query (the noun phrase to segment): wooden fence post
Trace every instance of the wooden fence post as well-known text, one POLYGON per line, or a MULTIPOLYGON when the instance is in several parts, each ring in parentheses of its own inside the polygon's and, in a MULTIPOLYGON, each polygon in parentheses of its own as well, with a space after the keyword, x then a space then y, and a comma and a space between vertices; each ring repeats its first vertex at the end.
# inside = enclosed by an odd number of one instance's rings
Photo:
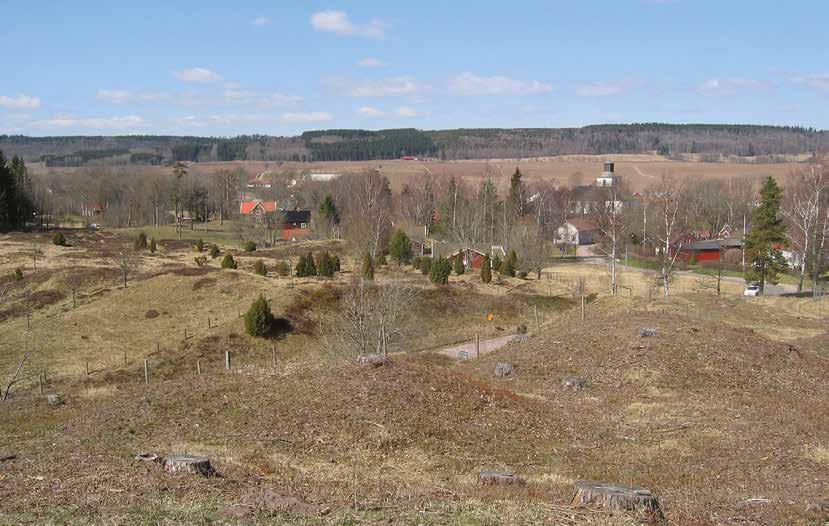
POLYGON ((227 370, 231 370, 231 362, 230 351, 225 350, 225 365, 227 370))
POLYGON ((145 384, 149 384, 149 378, 148 361, 146 358, 144 361, 144 372, 145 384))
POLYGON ((39 383, 39 387, 41 397, 44 393, 43 377, 43 373, 39 373, 38 377, 39 383))
POLYGON ((272 364, 273 368, 276 368, 276 359, 275 346, 272 346, 272 364))
POLYGON ((476 332, 475 338, 476 346, 476 358, 480 358, 480 337, 479 332, 476 332))
POLYGON ((540 332, 540 327, 538 313, 537 305, 533 305, 534 314, 536 327, 536 332, 540 332))
POLYGON ((126 367, 127 363, 127 354, 125 350, 124 352, 124 364, 126 367))
POLYGON ((585 299, 583 293, 581 296, 581 320, 584 321, 585 319, 585 299))
POLYGON ((86 364, 86 375, 89 375, 90 373, 89 365, 89 361, 87 359, 86 364))
POLYGON ((197 375, 201 376, 201 373, 200 362, 198 359, 196 363, 197 367, 197 375))

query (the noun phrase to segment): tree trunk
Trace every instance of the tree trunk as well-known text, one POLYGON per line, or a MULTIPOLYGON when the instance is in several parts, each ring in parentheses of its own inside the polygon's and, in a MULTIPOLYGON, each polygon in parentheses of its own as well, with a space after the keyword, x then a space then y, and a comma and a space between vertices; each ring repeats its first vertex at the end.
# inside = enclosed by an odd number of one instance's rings
POLYGON ((161 463, 164 470, 171 473, 180 472, 192 473, 206 477, 216 476, 217 474, 211 464, 209 459, 205 457, 200 457, 184 454, 186 455, 174 455, 162 458, 161 463))
POLYGON ((597 509, 608 511, 617 511, 632 512, 641 518, 654 522, 663 522, 664 518, 658 500, 648 489, 642 487, 581 480, 576 481, 573 494, 571 498, 571 505, 578 507, 597 509))

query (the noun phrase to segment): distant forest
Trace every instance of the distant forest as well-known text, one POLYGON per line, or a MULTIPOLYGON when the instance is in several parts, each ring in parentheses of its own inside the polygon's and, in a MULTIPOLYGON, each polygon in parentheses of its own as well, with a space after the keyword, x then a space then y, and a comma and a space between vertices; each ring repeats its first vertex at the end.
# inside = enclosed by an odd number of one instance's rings
POLYGON ((310 162, 351 160, 358 161, 393 159, 405 156, 429 157, 450 160, 462 159, 535 157, 574 154, 657 153, 671 158, 696 153, 702 160, 715 161, 723 156, 762 157, 773 162, 776 156, 829 151, 829 132, 810 128, 779 126, 645 123, 622 125, 595 125, 578 128, 472 129, 424 131, 413 129, 367 130, 323 130, 306 132, 297 137, 279 137, 260 135, 246 135, 235 137, 148 136, 76 136, 36 137, 0 135, 0 149, 10 155, 17 155, 30 162, 44 162, 47 166, 74 167, 101 164, 161 165, 181 161, 201 162, 241 160, 310 162))

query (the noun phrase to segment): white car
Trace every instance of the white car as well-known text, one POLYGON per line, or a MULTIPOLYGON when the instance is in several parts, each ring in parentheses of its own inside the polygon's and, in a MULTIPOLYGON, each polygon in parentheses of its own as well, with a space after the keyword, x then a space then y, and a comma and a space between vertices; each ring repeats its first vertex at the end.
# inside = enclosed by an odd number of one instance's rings
POLYGON ((751 284, 747 285, 744 291, 744 296, 756 296, 760 295, 760 285, 758 284, 751 284))

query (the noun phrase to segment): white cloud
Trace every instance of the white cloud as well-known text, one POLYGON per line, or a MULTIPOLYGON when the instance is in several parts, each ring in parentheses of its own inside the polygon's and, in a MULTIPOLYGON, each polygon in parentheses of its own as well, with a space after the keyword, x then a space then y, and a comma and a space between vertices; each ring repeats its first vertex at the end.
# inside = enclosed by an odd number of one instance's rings
POLYGON ((310 20, 313 27, 318 31, 329 32, 344 36, 360 36, 381 39, 385 37, 385 28, 383 22, 377 18, 370 19, 369 23, 360 25, 352 22, 346 12, 335 10, 326 10, 313 13, 310 20))
POLYGON ((326 82, 329 88, 335 91, 339 94, 345 94, 354 97, 373 97, 396 96, 412 95, 426 88, 419 84, 413 79, 409 77, 392 77, 388 78, 375 80, 360 80, 356 81, 339 79, 334 79, 326 82))
POLYGON ((119 104, 128 102, 131 98, 130 92, 123 90, 117 90, 99 89, 96 95, 96 99, 103 100, 119 104))
POLYGON ((502 76, 481 77, 469 72, 465 72, 450 80, 449 89, 454 92, 463 95, 519 95, 545 93, 551 92, 554 88, 550 84, 537 81, 521 81, 502 76))
POLYGON ((224 91, 224 98, 226 102, 238 104, 254 104, 264 107, 288 107, 293 106, 302 102, 303 98, 299 96, 294 96, 277 93, 266 95, 261 95, 253 91, 240 89, 234 89, 224 91))
POLYGON ((767 84, 756 80, 735 78, 727 79, 720 79, 714 78, 704 82, 697 87, 697 92, 703 95, 710 96, 724 96, 735 95, 742 92, 763 90, 768 88, 767 84))
POLYGON ((357 62, 358 66, 368 68, 373 68, 380 67, 384 65, 384 63, 378 59, 373 57, 367 57, 357 62))
POLYGON ((11 109, 32 109, 40 107, 41 102, 40 98, 26 95, 19 95, 16 97, 0 96, 0 107, 11 109))
POLYGON ((407 106, 401 106, 395 112, 398 116, 407 118, 411 118, 427 116, 429 113, 419 112, 412 108, 407 106))
POLYGON ((815 74, 796 78, 793 80, 797 83, 805 85, 811 88, 822 92, 829 93, 829 73, 822 74, 815 74))
POLYGON ((326 112, 291 112, 282 114, 280 120, 284 123, 309 123, 324 122, 332 120, 333 116, 326 112))
POLYGON ((259 16, 254 19, 251 23, 255 26, 259 27, 263 27, 269 25, 271 21, 268 17, 263 16, 259 16))
POLYGON ((625 92, 639 85, 641 83, 631 80, 620 80, 622 81, 610 82, 596 82, 580 87, 577 91, 578 96, 592 97, 599 97, 615 95, 625 92))
POLYGON ((380 110, 373 107, 367 106, 363 106, 357 110, 357 113, 364 116, 369 117, 375 118, 384 116, 384 112, 380 110))
POLYGON ((222 76, 208 69, 199 67, 192 68, 174 72, 174 76, 179 80, 187 82, 202 83, 210 83, 223 80, 222 76))
POLYGON ((106 117, 78 117, 70 115, 60 115, 46 120, 33 122, 32 126, 38 128, 54 128, 61 129, 70 128, 94 130, 123 130, 140 127, 144 124, 144 119, 138 115, 133 115, 106 117))

